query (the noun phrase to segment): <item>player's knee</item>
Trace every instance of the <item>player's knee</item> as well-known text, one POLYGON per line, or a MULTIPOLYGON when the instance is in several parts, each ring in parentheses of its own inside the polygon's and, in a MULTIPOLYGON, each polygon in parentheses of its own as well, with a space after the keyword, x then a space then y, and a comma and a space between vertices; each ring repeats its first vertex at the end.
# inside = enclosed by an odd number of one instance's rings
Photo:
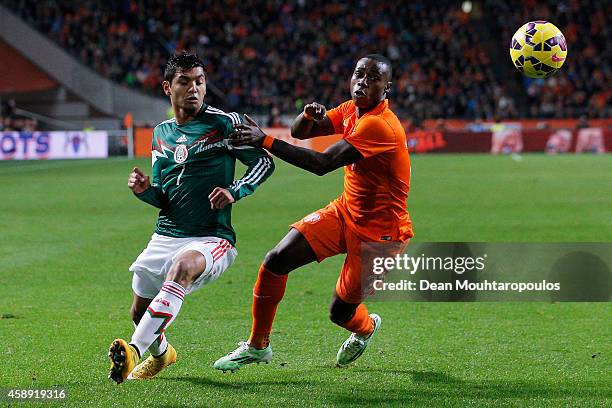
POLYGON ((285 271, 284 263, 282 260, 283 256, 281 251, 276 247, 269 251, 266 255, 263 263, 266 269, 274 273, 280 274, 284 274, 288 271, 285 271))
POLYGON ((189 259, 178 259, 173 265, 168 275, 168 279, 180 284, 181 286, 185 287, 192 283, 196 276, 197 264, 193 261, 189 259))

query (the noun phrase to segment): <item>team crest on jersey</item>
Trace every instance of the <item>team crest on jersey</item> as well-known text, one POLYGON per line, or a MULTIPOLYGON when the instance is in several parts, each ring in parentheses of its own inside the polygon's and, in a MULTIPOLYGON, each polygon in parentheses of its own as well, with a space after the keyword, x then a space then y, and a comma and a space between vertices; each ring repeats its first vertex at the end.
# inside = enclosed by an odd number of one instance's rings
POLYGON ((304 217, 303 221, 306 223, 314 223, 318 222, 321 218, 320 214, 316 212, 314 212, 305 217, 304 217))
POLYGON ((188 150, 186 146, 187 145, 180 144, 176 146, 174 153, 174 159, 176 163, 184 163, 188 156, 188 150))

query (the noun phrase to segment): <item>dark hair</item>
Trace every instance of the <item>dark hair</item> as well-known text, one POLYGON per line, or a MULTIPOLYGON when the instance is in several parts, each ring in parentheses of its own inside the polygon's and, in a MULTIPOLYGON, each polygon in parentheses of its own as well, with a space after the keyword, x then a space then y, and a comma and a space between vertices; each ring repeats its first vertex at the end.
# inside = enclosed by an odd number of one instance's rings
POLYGON ((362 57, 362 59, 364 58, 371 59, 384 64, 388 67, 389 71, 389 78, 393 77, 392 76, 392 66, 390 60, 384 56, 380 54, 369 54, 362 57))
POLYGON ((167 63, 164 72, 164 79, 171 83, 177 71, 189 70, 197 67, 201 67, 205 72, 205 66, 203 61, 196 55, 185 52, 185 53, 175 55, 170 58, 167 63))

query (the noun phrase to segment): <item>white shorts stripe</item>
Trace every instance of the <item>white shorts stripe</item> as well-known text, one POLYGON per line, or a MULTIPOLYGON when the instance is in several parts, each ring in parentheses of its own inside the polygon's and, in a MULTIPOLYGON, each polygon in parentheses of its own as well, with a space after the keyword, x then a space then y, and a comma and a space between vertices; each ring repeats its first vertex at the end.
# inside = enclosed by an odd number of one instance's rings
POLYGON ((212 257, 216 256, 217 253, 221 252, 222 249, 228 245, 230 245, 225 241, 224 241, 214 249, 211 253, 214 256, 212 257))
POLYGON ((227 251, 231 245, 228 242, 219 252, 213 255, 213 262, 215 262, 219 260, 227 251))

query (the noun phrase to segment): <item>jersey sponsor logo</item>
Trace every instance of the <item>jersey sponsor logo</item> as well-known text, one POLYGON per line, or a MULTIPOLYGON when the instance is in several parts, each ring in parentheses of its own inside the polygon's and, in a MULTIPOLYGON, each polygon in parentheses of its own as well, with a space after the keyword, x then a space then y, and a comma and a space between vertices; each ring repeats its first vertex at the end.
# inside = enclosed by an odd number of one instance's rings
POLYGON ((215 147, 226 147, 223 143, 223 135, 217 135, 219 129, 215 129, 205 134, 189 146, 189 149, 195 148, 195 154, 197 154, 212 148, 215 147))
POLYGON ((177 143, 183 143, 187 142, 187 139, 185 135, 183 135, 177 139, 177 143))
POLYGON ((174 153, 174 159, 176 163, 181 163, 185 162, 188 156, 188 150, 186 146, 187 145, 180 144, 176 146, 174 153))
POLYGON ((228 141, 226 140, 222 140, 211 144, 199 143, 195 153, 196 154, 203 152, 216 147, 224 148, 228 148, 229 151, 230 146, 228 146, 228 141))
POLYGON ((214 143, 223 138, 221 135, 217 137, 213 138, 218 132, 218 128, 213 130, 205 134, 196 140, 193 144, 193 145, 204 142, 213 143, 214 143))
POLYGON ((305 223, 309 223, 313 224, 319 221, 321 218, 320 214, 316 212, 314 212, 305 217, 304 218, 303 220, 305 223))

